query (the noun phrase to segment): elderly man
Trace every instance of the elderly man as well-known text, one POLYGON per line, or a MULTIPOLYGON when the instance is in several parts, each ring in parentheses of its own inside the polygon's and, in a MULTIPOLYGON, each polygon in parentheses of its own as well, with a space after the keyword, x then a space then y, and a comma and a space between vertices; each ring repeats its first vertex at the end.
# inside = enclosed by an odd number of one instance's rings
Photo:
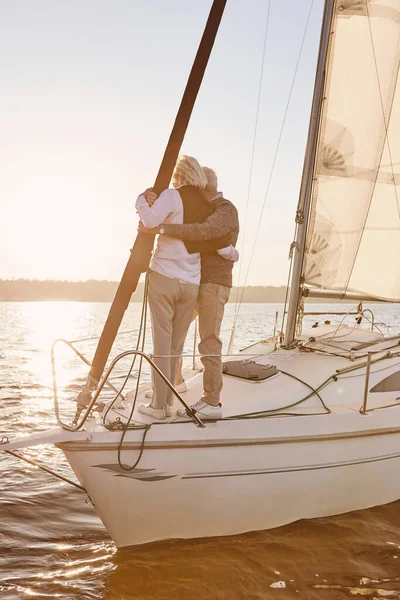
MULTIPOLYGON (((189 253, 183 242, 178 239, 160 235, 151 261, 149 279, 149 303, 152 321, 153 343, 156 364, 170 381, 175 382, 180 357, 199 291, 200 275, 200 253, 189 253)), ((213 211, 202 192, 207 182, 202 169, 195 158, 187 156, 183 156, 178 159, 173 176, 173 189, 164 190, 156 200, 150 189, 139 196, 136 203, 136 208, 141 221, 145 227, 153 228, 162 224, 180 224, 197 220, 201 221, 213 211)), ((172 398, 170 390, 160 377, 153 374, 153 382, 154 396, 149 404, 139 404, 139 411, 155 419, 163 420, 171 415, 172 398)))
MULTIPOLYGON (((183 241, 190 252, 201 252, 201 280, 197 303, 200 339, 199 350, 202 355, 201 359, 204 367, 202 396, 192 407, 202 419, 217 419, 222 417, 222 410, 220 402, 220 394, 223 386, 220 331, 225 305, 228 300, 232 283, 232 275, 233 263, 239 258, 235 246, 239 231, 238 213, 233 204, 224 198, 222 192, 218 192, 218 181, 215 171, 207 167, 202 167, 207 180, 207 186, 203 192, 215 210, 202 223, 182 224, 163 223, 157 230, 161 235, 175 238, 183 241), (218 244, 223 250, 213 250, 218 244)), ((185 416, 185 411, 178 410, 179 416, 185 416)))

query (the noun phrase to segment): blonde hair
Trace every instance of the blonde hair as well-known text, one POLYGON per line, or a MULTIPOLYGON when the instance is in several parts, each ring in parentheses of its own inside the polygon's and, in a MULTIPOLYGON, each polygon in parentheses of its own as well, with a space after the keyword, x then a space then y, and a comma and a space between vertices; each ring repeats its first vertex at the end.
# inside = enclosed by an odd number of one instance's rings
POLYGON ((194 157, 182 155, 178 158, 172 177, 172 184, 175 189, 185 185, 193 186, 201 189, 202 191, 207 185, 207 179, 199 163, 194 157))
POLYGON ((217 191, 218 189, 218 180, 216 172, 212 169, 206 166, 201 167, 205 176, 207 180, 207 183, 206 188, 211 191, 217 191))

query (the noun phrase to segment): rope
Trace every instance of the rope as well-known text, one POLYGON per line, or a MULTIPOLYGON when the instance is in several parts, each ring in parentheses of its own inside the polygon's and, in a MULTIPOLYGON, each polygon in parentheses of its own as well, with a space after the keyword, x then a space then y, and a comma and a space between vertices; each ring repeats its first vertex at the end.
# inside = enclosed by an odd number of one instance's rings
MULTIPOLYGON (((319 348, 313 348, 305 345, 300 347, 307 351, 328 356, 339 358, 346 358, 350 360, 358 360, 362 358, 366 358, 368 356, 368 352, 360 353, 354 352, 354 358, 347 355, 319 348)), ((389 350, 398 347, 400 343, 385 347, 384 350, 389 350)), ((370 354, 378 354, 384 351, 382 349, 373 351, 370 351, 370 354)), ((336 347, 340 349, 340 346, 333 346, 336 347)), ((353 351, 347 351, 350 353, 353 351)))
MULTIPOLYGON (((323 341, 328 344, 334 340, 344 321, 349 314, 352 314, 352 311, 360 306, 360 302, 359 304, 352 306, 350 309, 341 320, 337 326, 333 334, 328 334, 318 337, 318 341, 323 341)), ((341 335, 340 337, 346 337, 349 335, 351 335, 358 324, 357 321, 351 330, 341 335)), ((362 314, 358 310, 356 314, 362 314)))
MULTIPOLYGON (((301 399, 285 406, 276 409, 272 409, 261 411, 249 413, 245 413, 240 415, 236 415, 233 417, 229 417, 223 420, 235 420, 245 418, 267 417, 273 413, 281 412, 288 409, 299 405, 303 403, 307 400, 314 395, 316 395, 323 407, 326 412, 317 414, 330 414, 331 410, 327 407, 319 393, 320 388, 314 388, 309 384, 300 378, 288 372, 279 369, 279 372, 301 383, 310 389, 311 391, 308 395, 301 399)), ((315 414, 313 413, 306 413, 309 415, 315 414)))
MULTIPOLYGON (((148 273, 146 273, 145 285, 144 290, 144 297, 142 305, 141 317, 140 322, 139 329, 139 333, 135 349, 139 350, 142 334, 143 338, 142 346, 141 350, 143 351, 145 340, 146 329, 147 309, 148 283, 148 273)), ((116 395, 108 405, 105 413, 103 417, 103 425, 105 425, 105 421, 107 417, 109 412, 117 400, 120 396, 128 381, 136 361, 137 355, 134 355, 127 375, 121 387, 116 395)), ((142 357, 140 360, 139 375, 137 381, 139 382, 142 363, 142 357)))
MULTIPOLYGON (((145 430, 142 439, 138 457, 134 464, 130 466, 127 466, 122 463, 121 458, 122 446, 123 440, 128 429, 133 429, 129 427, 130 421, 128 421, 122 435, 118 448, 118 462, 120 467, 125 471, 129 472, 136 468, 140 461, 143 453, 146 436, 152 425, 153 424, 149 424, 145 426, 141 426, 140 428, 145 430)), ((136 426, 135 429, 139 429, 136 426)))
MULTIPOLYGON (((143 361, 143 357, 140 357, 138 373, 136 383, 135 393, 129 417, 122 433, 118 448, 118 465, 125 471, 131 471, 138 465, 143 452, 145 439, 149 430, 152 425, 146 425, 138 458, 133 465, 129 467, 123 464, 121 458, 122 447, 125 436, 133 416, 137 400, 143 361)), ((142 308, 141 331, 138 340, 138 345, 139 347, 140 337, 142 333, 142 345, 141 350, 144 351, 146 332, 147 312, 148 300, 149 276, 147 272, 146 276, 143 303, 142 308)), ((133 360, 129 375, 133 367, 135 360, 133 360)), ((124 385, 126 384, 128 377, 125 380, 124 385)))
MULTIPOLYGON (((331 414, 331 411, 324 402, 319 392, 331 382, 344 378, 352 377, 348 373, 364 367, 366 365, 356 365, 345 373, 332 375, 315 388, 300 378, 288 372, 279 369, 280 373, 289 377, 301 383, 312 391, 300 400, 279 408, 249 413, 218 419, 218 421, 240 420, 256 418, 271 418, 285 416, 297 417, 306 416, 316 416, 320 415, 331 414), (324 413, 284 413, 284 411, 299 405, 315 395, 317 396, 324 409, 324 413)), ((154 425, 162 425, 165 423, 153 423, 148 425, 130 426, 131 419, 135 406, 138 390, 138 384, 130 416, 124 428, 118 448, 118 461, 121 468, 125 471, 130 471, 137 467, 142 457, 144 451, 146 438, 150 428, 154 425), (140 429, 144 430, 138 457, 133 465, 128 467, 121 462, 121 453, 123 440, 127 431, 140 429)), ((60 474, 38 463, 20 455, 10 450, 4 450, 9 454, 26 462, 85 492, 85 488, 60 474)), ((399 407, 400 403, 395 403, 368 409, 366 412, 388 408, 399 407)), ((373 362, 374 364, 388 358, 399 357, 400 353, 394 353, 389 356, 385 355, 373 362)), ((192 422, 186 421, 172 421, 167 424, 188 424, 192 425, 192 422)), ((105 424, 106 429, 112 429, 112 426, 105 424)), ((373 372, 387 369, 383 368, 373 372)), ((146 307, 147 305, 147 293, 146 295, 146 307)), ((391 364, 391 368, 396 365, 391 364)))
POLYGON ((256 232, 245 278, 242 288, 241 295, 236 315, 235 316, 235 320, 238 318, 249 273, 261 224, 269 192, 270 186, 274 172, 276 162, 279 151, 283 133, 286 122, 288 112, 297 75, 299 65, 302 54, 306 36, 314 3, 314 0, 311 0, 307 19, 301 44, 298 55, 287 102, 286 105, 283 119, 276 147, 264 198, 256 232))
MULTIPOLYGON (((395 403, 381 406, 380 406, 373 408, 367 409, 366 408, 365 413, 374 412, 375 410, 379 410, 389 408, 396 407, 400 407, 400 403, 398 402, 395 403)), ((360 413, 362 413, 363 407, 362 405, 359 410, 360 413)))
MULTIPOLYGON (((315 388, 300 378, 288 372, 279 370, 281 373, 301 383, 311 390, 309 394, 297 401, 279 408, 249 413, 245 413, 215 420, 216 421, 221 421, 240 420, 256 418, 272 418, 286 416, 296 417, 311 416, 315 416, 331 414, 331 410, 324 402, 319 392, 326 387, 329 383, 336 382, 340 379, 349 377, 348 373, 365 367, 365 365, 355 365, 343 374, 335 373, 322 382, 319 386, 315 388), (325 412, 291 413, 285 413, 284 411, 299 405, 303 403, 314 395, 317 396, 325 412)), ((142 440, 138 457, 133 466, 127 468, 120 463, 120 466, 126 470, 131 470, 137 466, 141 458, 144 451, 146 436, 151 426, 168 424, 171 425, 177 424, 181 425, 183 424, 192 425, 191 421, 176 420, 165 423, 153 423, 150 425, 129 427, 129 421, 124 431, 129 430, 144 429, 144 434, 142 440)), ((400 352, 388 355, 386 354, 374 362, 374 364, 388 358, 399 357, 400 352)), ((384 408, 388 408, 400 406, 399 404, 392 404, 384 406, 366 410, 371 411, 384 408)))
MULTIPOLYGON (((330 376, 316 388, 314 388, 303 380, 287 372, 279 370, 282 373, 302 383, 313 391, 312 392, 300 400, 293 403, 277 409, 272 409, 265 411, 260 411, 256 413, 246 413, 242 415, 237 415, 221 420, 232 420, 244 418, 254 418, 258 417, 261 418, 273 416, 280 412, 301 404, 314 395, 317 395, 325 411, 324 413, 307 413, 307 416, 311 416, 318 414, 328 414, 332 412, 323 401, 319 393, 324 388, 333 381, 338 381, 339 379, 348 377, 347 373, 365 367, 365 363, 361 365, 355 365, 343 374, 336 373, 330 376)), ((400 353, 394 353, 389 356, 385 355, 375 360, 374 364, 388 358, 399 357, 400 353)), ((376 409, 368 409, 372 411, 376 409)), ((302 414, 298 416, 306 416, 302 414)))

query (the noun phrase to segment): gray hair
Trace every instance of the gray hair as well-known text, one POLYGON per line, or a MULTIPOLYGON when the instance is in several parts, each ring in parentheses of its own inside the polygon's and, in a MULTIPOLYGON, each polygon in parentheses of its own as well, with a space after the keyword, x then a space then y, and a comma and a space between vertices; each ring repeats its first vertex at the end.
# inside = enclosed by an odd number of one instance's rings
POLYGON ((185 185, 190 185, 204 190, 207 185, 207 179, 199 163, 194 157, 182 155, 178 158, 172 177, 172 184, 175 189, 185 185))
POLYGON ((206 166, 203 166, 202 169, 205 176, 207 180, 207 186, 205 187, 211 191, 218 190, 218 180, 216 172, 212 169, 206 166))

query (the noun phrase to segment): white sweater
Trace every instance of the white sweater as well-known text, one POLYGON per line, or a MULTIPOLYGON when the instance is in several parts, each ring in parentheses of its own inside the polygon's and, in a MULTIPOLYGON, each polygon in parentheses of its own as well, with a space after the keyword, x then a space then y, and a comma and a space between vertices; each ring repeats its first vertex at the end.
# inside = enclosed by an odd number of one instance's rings
MULTIPOLYGON (((150 264, 151 269, 167 277, 180 280, 181 282, 199 285, 200 281, 200 253, 189 254, 183 241, 159 234, 157 241, 157 245, 150 264)), ((140 195, 136 202, 136 209, 140 219, 146 228, 152 228, 157 227, 163 223, 178 224, 183 224, 183 204, 179 192, 175 189, 165 189, 150 208, 144 196, 140 195)))

